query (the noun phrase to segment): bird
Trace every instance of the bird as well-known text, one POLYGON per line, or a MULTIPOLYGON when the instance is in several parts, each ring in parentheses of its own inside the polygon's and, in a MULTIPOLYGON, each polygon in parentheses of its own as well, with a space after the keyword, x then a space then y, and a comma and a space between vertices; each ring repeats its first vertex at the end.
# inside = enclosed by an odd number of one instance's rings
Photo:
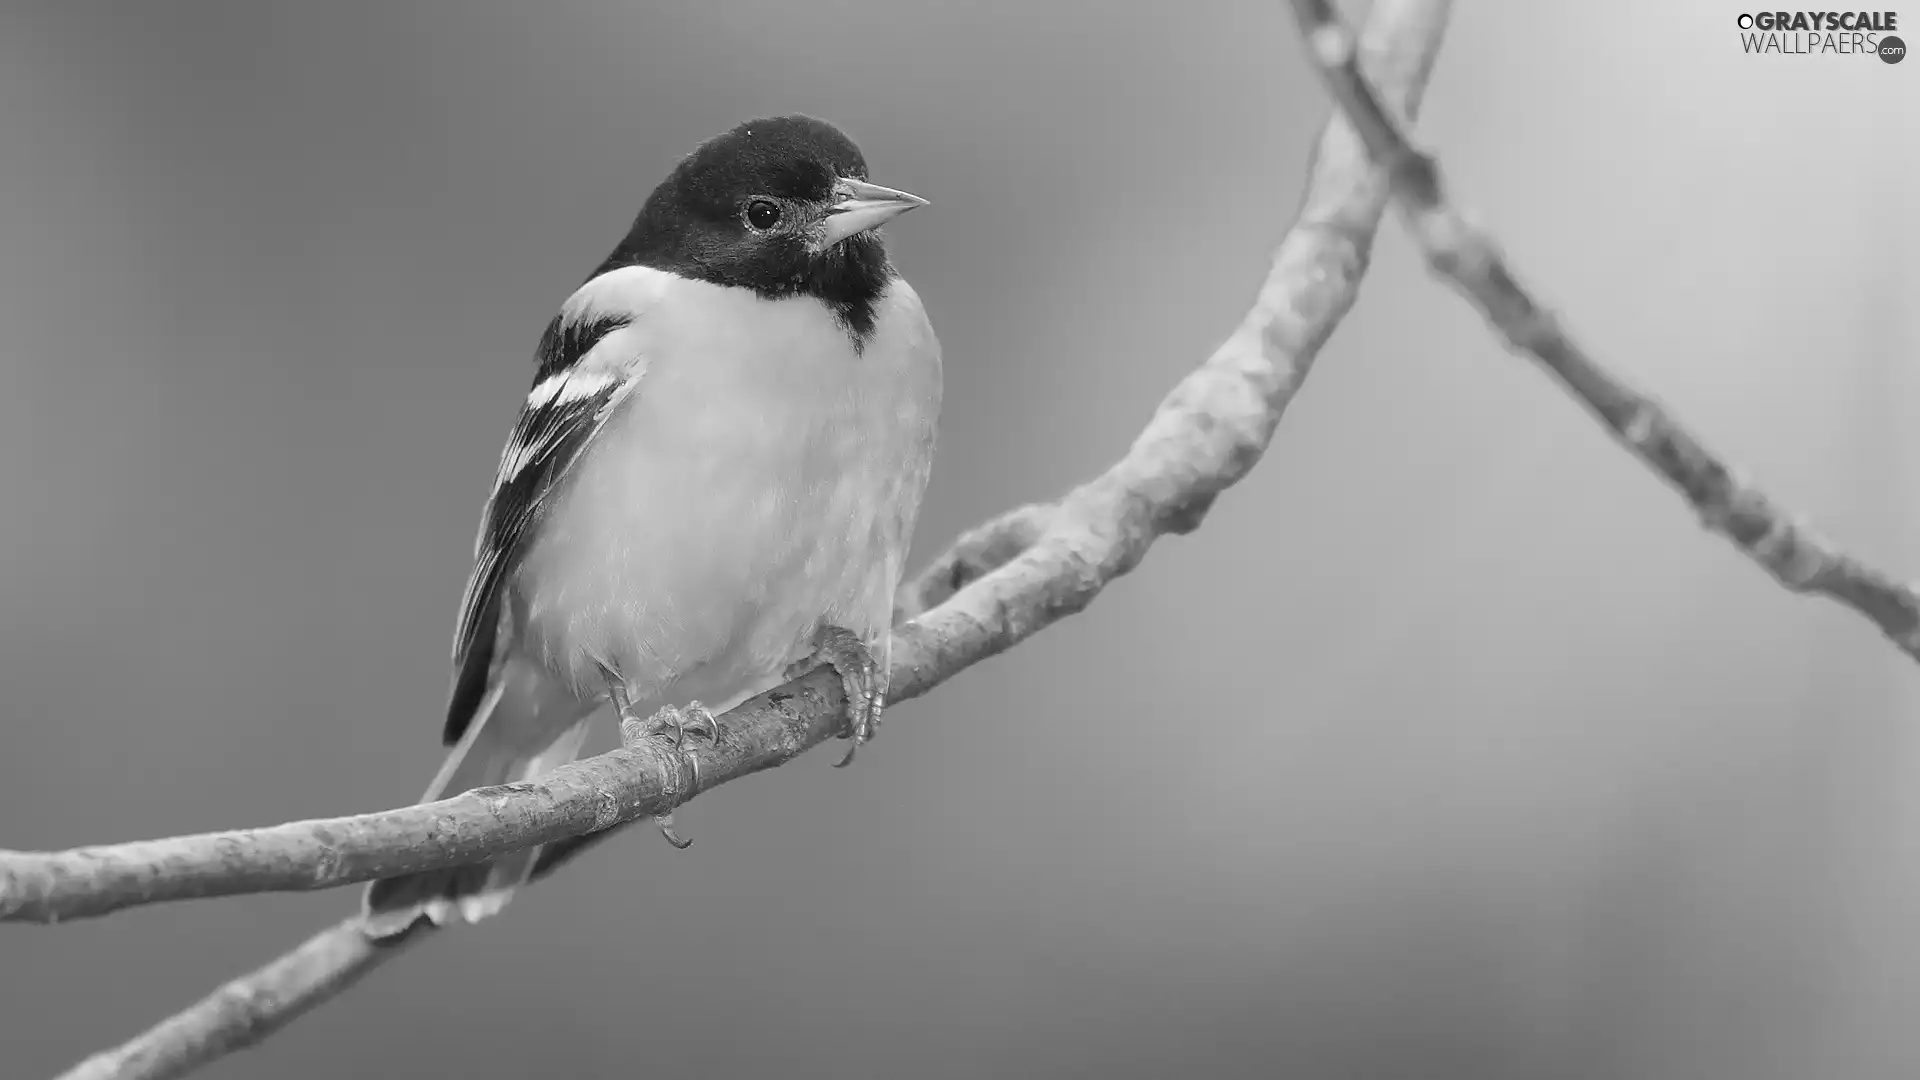
MULTIPOLYGON (((537 343, 533 382, 499 463, 457 620, 443 742, 452 747, 421 802, 537 777, 576 758, 595 713, 605 706, 660 739, 719 738, 716 715, 823 662, 841 674, 848 702, 848 760, 872 735, 885 704, 893 602, 931 470, 943 385, 940 347, 920 297, 892 265, 878 227, 928 200, 870 182, 865 157, 849 137, 828 121, 792 114, 748 121, 702 143, 654 188, 613 252, 563 302, 537 343)), ((499 912, 536 864, 536 847, 480 863, 377 880, 365 892, 361 926, 374 939, 396 936, 424 918, 438 925, 477 921, 499 912)), ((666 816, 657 820, 670 843, 685 847, 666 816)))

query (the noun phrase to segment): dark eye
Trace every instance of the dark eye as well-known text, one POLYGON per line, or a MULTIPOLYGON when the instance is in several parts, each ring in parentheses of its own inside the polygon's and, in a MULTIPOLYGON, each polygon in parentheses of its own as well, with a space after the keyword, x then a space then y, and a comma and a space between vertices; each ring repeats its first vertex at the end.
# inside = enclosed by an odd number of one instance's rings
POLYGON ((747 209, 747 220, 751 227, 760 230, 771 230, 780 221, 781 213, 780 207, 770 200, 757 199, 750 203, 747 209))

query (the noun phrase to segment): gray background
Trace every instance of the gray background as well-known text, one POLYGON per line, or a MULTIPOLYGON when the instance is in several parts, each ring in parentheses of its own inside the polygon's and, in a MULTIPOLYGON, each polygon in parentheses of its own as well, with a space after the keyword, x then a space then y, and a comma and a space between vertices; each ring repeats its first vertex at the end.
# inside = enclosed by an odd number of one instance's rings
MULTIPOLYGON (((1502 352, 1389 229, 1366 290, 1252 478, 1081 616, 909 706, 847 774, 820 754, 698 801, 681 816, 692 851, 637 833, 522 899, 498 922, 433 942, 213 1076, 1013 1075, 1387 1077, 1898 1077, 1919 1070, 1920 673, 1850 614, 1784 593, 1713 538, 1541 376, 1502 352)), ((1163 391, 1233 325, 1291 211, 1323 106, 1281 3, 755 3, 83 3, 6 0, 0 34, 0 844, 46 848, 375 809, 413 798, 436 767, 448 637, 477 515, 544 322, 681 153, 744 117, 800 109, 836 119, 864 145, 877 178, 934 200, 890 231, 947 347, 949 402, 921 550, 1009 504, 1060 492, 1121 452, 1163 391)), ((1731 3, 1462 3, 1434 84, 1428 125, 1460 192, 1591 346, 1862 557, 1920 573, 1920 369, 1913 265, 1920 63, 1739 55, 1731 3)), ((156 907, 74 926, 0 931, 0 1072, 31 1078, 138 1030, 350 909, 346 891, 156 907)))

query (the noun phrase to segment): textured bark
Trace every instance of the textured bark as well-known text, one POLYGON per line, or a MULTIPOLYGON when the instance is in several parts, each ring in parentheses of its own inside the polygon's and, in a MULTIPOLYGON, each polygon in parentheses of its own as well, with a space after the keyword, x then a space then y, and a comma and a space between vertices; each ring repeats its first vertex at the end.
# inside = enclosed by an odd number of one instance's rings
POLYGON ((1920 661, 1920 586, 1900 582, 1838 550, 1806 524, 1746 482, 1656 402, 1610 373, 1571 338, 1557 318, 1524 288, 1494 241, 1449 203, 1436 159, 1415 146, 1391 107, 1356 64, 1356 42, 1329 0, 1293 0, 1311 55, 1330 92, 1374 160, 1387 169, 1395 197, 1432 270, 1476 306, 1512 351, 1531 357, 1547 370, 1641 462, 1670 483, 1695 510, 1705 528, 1722 536, 1790 591, 1825 596, 1868 618, 1904 653, 1920 661))
POLYGON ((0 852, 0 917, 48 922, 97 915, 152 902, 256 892, 318 889, 483 860, 503 852, 600 831, 639 817, 667 813, 694 795, 696 782, 709 787, 780 764, 844 729, 844 693, 831 668, 823 667, 728 712, 717 745, 673 747, 661 739, 632 740, 620 749, 570 764, 531 781, 476 789, 447 799, 372 814, 55 852, 0 852))
MULTIPOLYGON (((1249 312, 1215 353, 1174 388, 1120 462, 1050 507, 1025 507, 965 536, 908 589, 893 644, 893 700, 908 700, 1089 604, 1107 583, 1136 566, 1159 536, 1197 528, 1214 498, 1256 464, 1324 341, 1354 302, 1387 191, 1351 130, 1336 117, 1320 138, 1298 219, 1277 248, 1270 270, 1249 312)), ((595 757, 534 783, 493 788, 426 807, 223 836, 223 843, 195 837, 197 882, 177 897, 308 885, 317 875, 338 882, 459 861, 591 827, 601 830, 557 842, 536 873, 548 873, 619 822, 681 802, 693 793, 682 757, 651 743, 595 757), (326 854, 302 863, 270 848, 295 838, 326 854)), ((420 923, 408 934, 373 943, 351 919, 325 930, 266 966, 239 978, 120 1047, 95 1055, 64 1075, 92 1080, 174 1077, 267 1036, 435 930, 420 923)), ((698 764, 701 789, 783 761, 844 729, 837 681, 818 671, 727 713, 720 748, 686 750, 698 764)), ((1376 0, 1361 46, 1364 66, 1406 114, 1417 106, 1451 6, 1449 0, 1376 0)), ((99 848, 54 873, 41 862, 36 881, 99 873, 124 889, 116 906, 142 902, 160 878, 99 848)), ((100 902, 66 898, 34 901, 50 914, 79 913, 100 902)))

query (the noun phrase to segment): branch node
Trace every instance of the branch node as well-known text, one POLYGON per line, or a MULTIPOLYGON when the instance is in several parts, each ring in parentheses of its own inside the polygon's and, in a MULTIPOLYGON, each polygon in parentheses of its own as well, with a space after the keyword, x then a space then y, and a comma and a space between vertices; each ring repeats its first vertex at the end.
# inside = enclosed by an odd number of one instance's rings
POLYGON ((1645 453, 1647 444, 1657 427, 1660 413, 1657 407, 1647 400, 1633 403, 1618 430, 1622 439, 1633 449, 1645 453))
POLYGON ((1335 23, 1326 23, 1313 30, 1309 36, 1309 44, 1321 64, 1328 67, 1343 67, 1352 63, 1354 59, 1356 44, 1354 37, 1342 25, 1335 23))
POLYGON ((1814 532, 1804 519, 1796 515, 1774 514, 1769 521, 1767 529, 1750 547, 1753 556, 1769 568, 1782 585, 1796 592, 1808 591, 1831 560, 1832 552, 1825 538, 1814 532))

